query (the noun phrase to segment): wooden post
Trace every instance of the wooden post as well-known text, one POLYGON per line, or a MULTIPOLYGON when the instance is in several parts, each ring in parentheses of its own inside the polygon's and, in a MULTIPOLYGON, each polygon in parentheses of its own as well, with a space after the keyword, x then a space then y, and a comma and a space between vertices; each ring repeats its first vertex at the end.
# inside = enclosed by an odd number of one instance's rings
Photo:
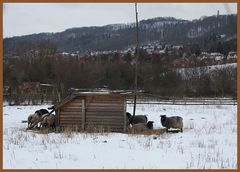
POLYGON ((85 128, 85 114, 86 116, 85 111, 85 100, 83 97, 82 102, 82 130, 86 129, 85 128))
POLYGON ((57 118, 58 124, 57 124, 59 127, 60 123, 60 110, 58 108, 57 113, 57 118))
POLYGON ((139 35, 138 31, 139 33, 138 28, 138 16, 137 7, 137 3, 135 3, 136 20, 136 55, 135 68, 135 72, 134 87, 134 103, 133 112, 133 116, 135 116, 136 109, 136 105, 137 91, 138 84, 137 82, 138 78, 137 80, 138 76, 137 78, 138 74, 138 66, 139 50, 139 40, 138 36, 139 38, 138 33, 139 35))
POLYGON ((124 108, 123 114, 124 116, 123 117, 124 121, 123 132, 126 132, 126 123, 127 125, 126 120, 126 98, 124 98, 124 106, 123 104, 124 108))

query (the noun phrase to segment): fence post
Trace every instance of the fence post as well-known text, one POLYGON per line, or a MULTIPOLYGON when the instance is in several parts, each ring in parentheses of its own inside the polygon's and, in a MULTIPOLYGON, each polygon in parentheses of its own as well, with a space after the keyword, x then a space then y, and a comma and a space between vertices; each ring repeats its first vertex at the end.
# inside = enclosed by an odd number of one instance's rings
POLYGON ((126 99, 125 97, 124 106, 124 110, 123 114, 124 116, 123 117, 124 121, 123 132, 126 132, 126 123, 127 125, 126 118, 126 99))
POLYGON ((85 111, 85 100, 83 97, 82 102, 82 130, 86 129, 85 128, 85 114, 86 116, 85 111))

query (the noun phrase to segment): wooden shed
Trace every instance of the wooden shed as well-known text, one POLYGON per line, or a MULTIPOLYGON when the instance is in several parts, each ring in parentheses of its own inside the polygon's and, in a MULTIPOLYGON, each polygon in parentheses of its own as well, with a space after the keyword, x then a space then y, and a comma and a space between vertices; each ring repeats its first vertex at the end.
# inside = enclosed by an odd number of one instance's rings
POLYGON ((65 99, 61 102, 55 106, 56 115, 57 119, 57 125, 61 127, 77 127, 83 130, 95 128, 100 128, 106 131, 117 132, 126 132, 126 94, 117 93, 101 92, 81 92, 79 93, 75 93, 65 99))

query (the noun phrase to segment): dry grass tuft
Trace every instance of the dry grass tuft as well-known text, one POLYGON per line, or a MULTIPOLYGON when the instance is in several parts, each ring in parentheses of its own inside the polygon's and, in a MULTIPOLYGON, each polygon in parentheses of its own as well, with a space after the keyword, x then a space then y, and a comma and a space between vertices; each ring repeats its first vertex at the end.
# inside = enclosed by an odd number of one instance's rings
MULTIPOLYGON (((68 138, 72 137, 74 132, 87 133, 91 134, 92 133, 96 133, 104 135, 104 134, 111 133, 111 130, 108 128, 100 126, 96 127, 96 126, 89 125, 88 127, 87 125, 83 131, 82 128, 78 126, 59 127, 57 127, 55 132, 51 129, 46 128, 36 129, 36 128, 31 130, 21 129, 25 131, 30 131, 34 133, 43 134, 48 134, 53 132, 58 133, 62 133, 68 138)), ((153 129, 147 129, 143 131, 135 131, 134 129, 130 128, 126 133, 126 134, 141 135, 161 135, 166 132, 166 130, 165 128, 153 129)))
POLYGON ((88 125, 87 127, 86 125, 84 132, 89 133, 101 133, 99 134, 107 133, 111 132, 110 128, 102 127, 103 126, 98 126, 88 125))
POLYGON ((166 129, 165 128, 162 128, 158 129, 152 129, 154 130, 147 129, 143 131, 136 131, 133 129, 129 129, 128 134, 135 134, 140 135, 138 134, 145 135, 161 135, 165 133, 166 133, 166 129))

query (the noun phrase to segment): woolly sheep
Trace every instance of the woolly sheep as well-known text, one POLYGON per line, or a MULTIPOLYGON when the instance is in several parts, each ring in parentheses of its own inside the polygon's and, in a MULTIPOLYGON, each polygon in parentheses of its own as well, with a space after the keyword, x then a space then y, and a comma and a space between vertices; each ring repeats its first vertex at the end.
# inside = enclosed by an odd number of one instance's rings
POLYGON ((153 129, 153 121, 149 121, 146 123, 142 123, 134 124, 132 127, 132 129, 133 131, 142 132, 146 130, 153 129))
POLYGON ((28 127, 26 128, 29 128, 32 124, 33 123, 32 119, 35 114, 30 114, 28 117, 28 121, 27 119, 28 123, 28 127))
POLYGON ((128 119, 129 124, 135 125, 134 124, 142 123, 146 124, 148 119, 146 115, 134 115, 136 116, 131 115, 128 111, 126 114, 126 115, 128 119))
POLYGON ((32 115, 30 115, 29 119, 32 119, 30 120, 29 121, 30 126, 28 126, 28 129, 31 129, 38 125, 38 123, 42 121, 42 120, 41 116, 37 113, 36 113, 32 115))
POLYGON ((29 115, 28 120, 28 128, 26 129, 31 129, 38 125, 40 122, 40 127, 41 125, 41 123, 43 119, 46 115, 50 115, 49 114, 48 110, 44 109, 41 109, 34 112, 36 113, 29 115))
POLYGON ((45 128, 52 127, 52 129, 56 129, 56 120, 55 115, 46 115, 48 116, 44 117, 41 123, 42 128, 45 127, 45 128))
POLYGON ((41 109, 36 111, 35 110, 35 114, 39 114, 41 116, 45 114, 49 113, 49 111, 45 109, 41 109))
POLYGON ((166 127, 168 133, 168 129, 172 128, 179 129, 180 129, 181 132, 183 132, 183 118, 178 116, 166 117, 166 115, 162 115, 160 116, 161 118, 161 123, 163 127, 166 127))

